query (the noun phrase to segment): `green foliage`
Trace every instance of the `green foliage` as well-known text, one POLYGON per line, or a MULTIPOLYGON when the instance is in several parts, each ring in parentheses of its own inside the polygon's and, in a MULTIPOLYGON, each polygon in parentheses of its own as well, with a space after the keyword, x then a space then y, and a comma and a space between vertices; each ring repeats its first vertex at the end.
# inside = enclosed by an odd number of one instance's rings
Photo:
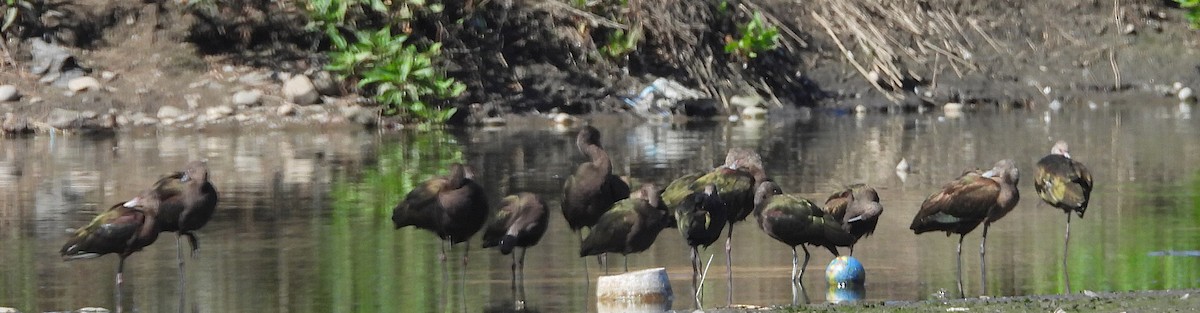
POLYGON ((17 22, 20 16, 22 7, 26 10, 32 10, 33 4, 25 0, 5 0, 4 5, 4 10, 3 19, 0 23, 0 32, 8 31, 9 28, 17 22))
POLYGON ((1200 29, 1200 0, 1175 0, 1180 6, 1182 8, 1187 10, 1186 16, 1191 23, 1191 27, 1194 29, 1200 29))
POLYGON ((627 32, 620 29, 615 30, 609 34, 607 44, 600 48, 605 55, 614 58, 620 58, 636 50, 639 41, 641 37, 641 27, 634 27, 632 31, 627 32))
POLYGON ((725 51, 745 58, 752 59, 757 57, 759 53, 775 49, 777 45, 777 41, 779 33, 777 28, 766 23, 763 19, 761 13, 756 12, 752 20, 738 29, 742 37, 727 42, 725 46, 725 51))
POLYGON ((393 34, 390 26, 375 30, 355 30, 353 43, 341 34, 343 29, 354 29, 348 20, 353 20, 349 15, 360 10, 369 10, 383 14, 388 18, 387 25, 403 25, 415 17, 415 12, 440 13, 444 7, 439 3, 428 4, 425 0, 312 0, 305 5, 310 17, 309 28, 324 33, 331 42, 330 63, 325 68, 336 73, 342 78, 357 82, 357 87, 370 94, 373 99, 386 107, 385 114, 403 114, 421 121, 439 123, 446 121, 456 112, 456 108, 443 108, 430 104, 431 100, 458 97, 465 89, 465 85, 445 76, 434 68, 435 59, 441 54, 441 43, 434 43, 423 49, 409 42, 407 34, 393 34))
POLYGON ((465 89, 465 85, 447 77, 435 70, 433 60, 440 55, 440 43, 435 43, 424 49, 419 49, 416 45, 407 43, 408 36, 401 34, 392 34, 390 28, 384 28, 374 32, 360 31, 355 33, 356 42, 349 43, 335 32, 329 33, 334 46, 329 55, 331 59, 327 69, 335 72, 344 78, 348 77, 359 78, 357 86, 363 90, 372 92, 375 100, 385 105, 389 114, 406 113, 423 121, 432 122, 444 122, 456 112, 454 108, 444 109, 427 103, 430 97, 438 99, 445 99, 459 96, 465 89))

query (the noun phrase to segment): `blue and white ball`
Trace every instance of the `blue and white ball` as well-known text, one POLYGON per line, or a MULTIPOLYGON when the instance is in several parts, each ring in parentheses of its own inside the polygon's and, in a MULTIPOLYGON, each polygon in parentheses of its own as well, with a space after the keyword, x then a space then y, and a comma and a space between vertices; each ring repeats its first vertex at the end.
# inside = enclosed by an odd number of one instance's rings
POLYGON ((831 286, 835 286, 851 284, 862 285, 865 281, 865 270, 862 264, 855 258, 851 256, 840 256, 831 261, 826 270, 827 283, 831 286))

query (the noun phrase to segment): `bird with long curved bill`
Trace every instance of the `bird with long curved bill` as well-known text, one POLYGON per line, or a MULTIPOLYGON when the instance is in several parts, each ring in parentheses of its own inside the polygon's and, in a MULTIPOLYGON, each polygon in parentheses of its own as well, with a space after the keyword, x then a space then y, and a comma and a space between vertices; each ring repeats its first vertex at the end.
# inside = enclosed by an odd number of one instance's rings
MULTIPOLYGON (((851 184, 844 189, 831 195, 827 200, 823 209, 827 213, 834 217, 834 219, 840 221, 844 230, 850 233, 855 237, 856 241, 873 233, 877 226, 879 218, 883 211, 883 207, 880 203, 880 199, 875 189, 865 184, 851 184)), ((855 245, 851 245, 849 254, 853 255, 855 245)))

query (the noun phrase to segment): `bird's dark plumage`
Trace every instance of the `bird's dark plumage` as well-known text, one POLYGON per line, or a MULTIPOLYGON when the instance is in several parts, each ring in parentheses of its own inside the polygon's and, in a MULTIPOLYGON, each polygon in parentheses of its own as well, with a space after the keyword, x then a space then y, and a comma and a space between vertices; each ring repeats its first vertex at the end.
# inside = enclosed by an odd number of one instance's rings
POLYGON ((78 229, 62 248, 60 252, 64 260, 71 260, 92 258, 115 252, 123 259, 149 245, 157 239, 160 229, 155 221, 156 210, 152 208, 136 207, 127 207, 122 203, 118 203, 94 218, 88 225, 78 229))
POLYGON ((128 207, 153 207, 157 210, 156 220, 158 227, 165 232, 174 232, 188 239, 193 251, 199 248, 198 243, 193 233, 207 224, 213 215, 219 199, 218 193, 210 180, 206 161, 194 161, 186 164, 182 171, 171 173, 159 179, 151 188, 144 191, 124 205, 128 207))
POLYGON ((1037 174, 1034 184, 1035 189, 1044 202, 1069 213, 1075 211, 1081 218, 1086 211, 1093 185, 1092 177, 1089 171, 1082 163, 1070 158, 1066 141, 1059 141, 1052 149, 1051 153, 1038 161, 1037 166, 1037 174))
POLYGON ((854 184, 830 196, 825 203, 824 211, 842 223, 843 229, 850 233, 857 239, 870 235, 874 232, 883 209, 878 195, 875 189, 865 184, 854 184))
POLYGON ((580 256, 587 256, 610 252, 625 254, 641 252, 649 248, 653 243, 662 229, 674 226, 675 221, 661 200, 661 191, 654 184, 645 184, 630 198, 622 200, 613 205, 613 208, 603 215, 583 242, 580 252, 580 256))
POLYGON ((719 238, 727 220, 727 207, 724 201, 717 195, 715 186, 710 185, 703 190, 687 196, 677 205, 673 207, 674 214, 679 231, 689 246, 709 246, 719 238))
POLYGON ((778 185, 771 181, 766 181, 758 185, 756 192, 756 214, 760 228, 771 237, 789 246, 793 247, 804 244, 824 247, 836 256, 838 246, 849 246, 855 243, 855 237, 843 229, 841 223, 826 213, 807 199, 783 193, 778 185))
POLYGON ((577 231, 584 227, 589 227, 597 223, 598 219, 618 201, 629 197, 630 191, 629 185, 612 173, 612 165, 608 154, 602 147, 600 143, 600 132, 592 126, 584 126, 577 135, 576 142, 578 149, 590 159, 577 167, 573 175, 568 178, 564 185, 564 193, 562 203, 562 212, 571 230, 577 231))
POLYGON ((516 247, 529 247, 537 244, 543 236, 547 228, 549 214, 545 203, 534 193, 523 192, 514 195, 510 195, 502 199, 499 207, 485 231, 483 238, 483 248, 489 248, 499 246, 501 253, 507 255, 516 247))
POLYGON ((396 229, 411 226, 431 231, 444 240, 448 240, 452 243, 464 242, 481 229, 487 220, 488 210, 487 198, 483 188, 474 181, 470 168, 461 164, 455 163, 450 166, 450 173, 444 177, 435 177, 424 182, 409 192, 401 202, 393 208, 392 220, 396 229))

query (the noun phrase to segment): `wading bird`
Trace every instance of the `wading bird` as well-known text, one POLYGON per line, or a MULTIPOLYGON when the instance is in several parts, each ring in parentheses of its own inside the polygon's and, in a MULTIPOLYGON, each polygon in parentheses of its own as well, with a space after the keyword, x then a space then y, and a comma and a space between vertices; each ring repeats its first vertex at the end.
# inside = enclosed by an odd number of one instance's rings
POLYGON ((842 224, 807 199, 783 193, 779 186, 774 181, 764 181, 758 185, 755 194, 755 214, 762 230, 771 237, 791 247, 793 256, 792 281, 794 285, 800 285, 806 267, 810 258, 810 254, 805 244, 824 247, 830 251, 835 257, 839 255, 836 246, 849 246, 855 243, 855 237, 843 229, 842 224), (801 246, 805 255, 803 264, 798 264, 796 246, 801 246))
POLYGON ((703 264, 699 255, 699 246, 708 247, 718 239, 727 221, 727 205, 718 197, 715 185, 708 185, 703 191, 694 193, 685 197, 680 204, 673 208, 678 229, 690 248, 690 254, 693 270, 693 289, 697 307, 701 307, 700 298, 700 290, 703 264))
POLYGON ((214 213, 218 200, 218 193, 209 179, 207 164, 205 161, 195 161, 187 163, 182 170, 165 176, 157 181, 151 188, 144 191, 133 199, 126 202, 124 206, 129 208, 140 207, 156 208, 156 223, 162 232, 176 232, 177 263, 180 280, 180 289, 185 284, 184 261, 182 250, 181 237, 187 237, 193 257, 199 248, 199 244, 194 232, 207 224, 214 213))
POLYGON ((1058 140, 1053 146, 1049 155, 1042 158, 1037 164, 1037 177, 1034 183, 1035 189, 1043 201, 1055 207, 1063 210, 1067 216, 1066 229, 1064 237, 1063 262, 1063 272, 1067 293, 1071 292, 1067 263, 1070 223, 1072 210, 1082 218, 1087 208, 1093 186, 1092 176, 1086 167, 1081 163, 1070 158, 1067 142, 1058 140))
MULTIPOLYGON (((447 176, 429 179, 410 191, 402 201, 393 208, 392 220, 396 229, 412 226, 434 232, 443 242, 438 260, 445 262, 446 257, 446 246, 466 242, 482 228, 488 217, 488 207, 487 198, 482 187, 473 180, 474 174, 468 166, 457 163, 453 163, 447 176)), ((469 244, 464 251, 462 263, 466 264, 469 251, 469 244)))
MULTIPOLYGON (((858 240, 873 233, 876 228, 879 218, 883 211, 878 194, 875 189, 865 184, 853 184, 830 196, 825 203, 824 211, 842 223, 843 229, 852 234, 858 240)), ((850 256, 854 251, 854 245, 850 245, 850 256)))
MULTIPOLYGON (((505 255, 513 254, 512 275, 513 280, 512 284, 515 292, 519 279, 523 285, 524 259, 527 248, 537 244, 543 236, 546 230, 549 216, 546 205, 536 194, 526 192, 522 192, 517 194, 508 196, 502 199, 499 208, 495 213, 483 236, 483 248, 499 247, 500 252, 505 255), (520 249, 519 253, 512 253, 518 246, 520 249)), ((523 301, 523 297, 518 297, 519 301, 523 301)))
MULTIPOLYGON (((680 205, 686 197, 702 192, 709 187, 714 187, 715 194, 725 206, 724 210, 727 215, 728 230, 725 248, 727 259, 727 282, 732 286, 731 251, 732 234, 734 224, 743 220, 754 211, 755 185, 767 179, 759 153, 745 148, 733 148, 728 151, 723 165, 706 173, 688 175, 674 180, 666 189, 663 194, 664 202, 670 207, 678 209, 680 205)), ((728 289, 727 301, 732 305, 732 288, 728 289)))
MULTIPOLYGON (((576 233, 582 246, 584 238, 581 230, 585 227, 591 227, 597 223, 601 216, 617 202, 630 196, 630 188, 628 184, 612 173, 612 165, 609 155, 602 147, 600 141, 600 132, 595 128, 589 125, 584 125, 576 136, 576 145, 580 152, 587 156, 591 160, 578 165, 573 175, 568 178, 564 185, 564 193, 562 203, 562 212, 571 230, 576 233)), ((607 267, 602 256, 600 261, 607 272, 607 267)))
POLYGON ((159 226, 155 220, 157 212, 155 208, 139 206, 129 207, 120 202, 97 216, 86 226, 78 229, 62 248, 60 252, 65 261, 95 258, 105 254, 114 253, 118 254, 119 258, 115 281, 116 285, 116 303, 120 308, 121 300, 121 287, 123 283, 123 270, 125 259, 132 254, 153 243, 157 238, 160 231, 159 226))
POLYGON ((676 226, 673 217, 661 200, 661 190, 653 184, 648 183, 641 186, 630 198, 619 201, 607 212, 602 215, 589 234, 584 240, 579 255, 583 257, 609 252, 620 253, 625 256, 625 271, 628 271, 628 254, 642 252, 651 246, 662 229, 676 226))
POLYGON ((1016 186, 1019 179, 1019 174, 1014 161, 1006 159, 996 163, 992 169, 986 172, 975 170, 966 172, 957 179, 944 185, 940 191, 929 196, 922 204, 910 227, 917 234, 932 231, 944 231, 948 236, 952 233, 961 235, 957 246, 958 284, 960 297, 966 297, 962 285, 961 246, 964 236, 983 223, 984 229, 980 252, 981 260, 981 283, 986 294, 986 270, 985 255, 987 231, 991 223, 1001 218, 1013 209, 1019 200, 1019 196, 1016 186))

